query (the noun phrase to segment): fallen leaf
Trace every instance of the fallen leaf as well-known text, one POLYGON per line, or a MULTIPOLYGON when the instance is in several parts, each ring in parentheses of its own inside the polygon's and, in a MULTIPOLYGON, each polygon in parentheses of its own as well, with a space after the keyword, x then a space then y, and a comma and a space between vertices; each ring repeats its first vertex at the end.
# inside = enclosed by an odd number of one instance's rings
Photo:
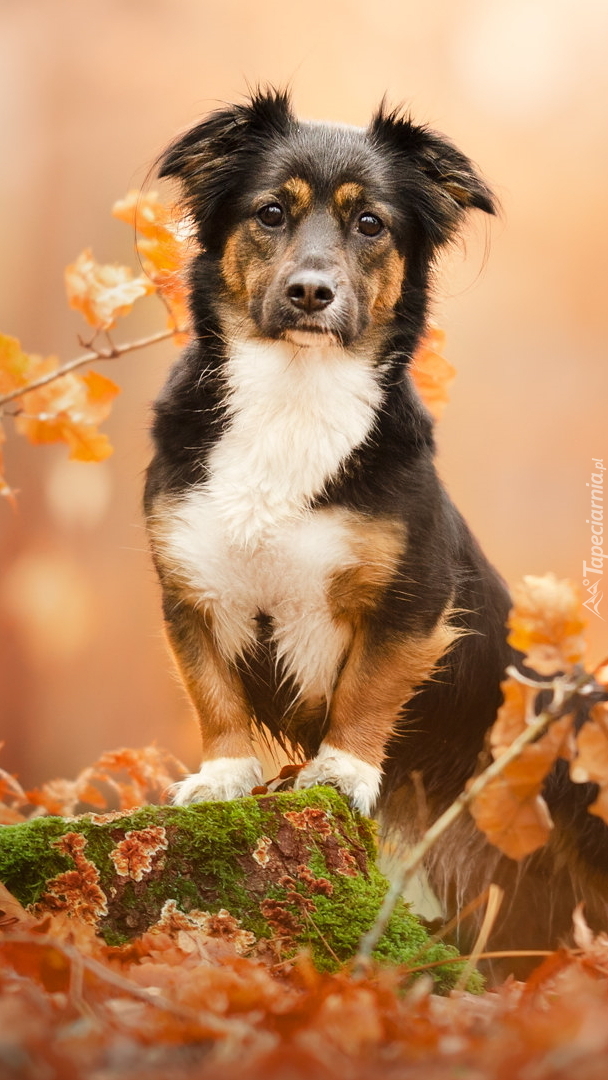
POLYGON ((3 883, 0 882, 0 929, 7 929, 19 925, 25 928, 35 925, 36 921, 6 887, 3 883))

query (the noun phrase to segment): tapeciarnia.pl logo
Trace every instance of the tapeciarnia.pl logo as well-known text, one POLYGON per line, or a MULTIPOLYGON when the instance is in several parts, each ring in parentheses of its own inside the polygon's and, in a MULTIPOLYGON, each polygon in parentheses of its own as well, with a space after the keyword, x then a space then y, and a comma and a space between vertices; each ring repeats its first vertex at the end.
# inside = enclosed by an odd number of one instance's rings
POLYGON ((590 479, 586 486, 590 488, 591 502, 590 518, 585 521, 591 525, 591 554, 589 563, 583 559, 583 584, 590 595, 584 602, 583 606, 602 619, 599 608, 603 595, 602 588, 603 584, 604 560, 608 558, 608 554, 604 554, 603 549, 604 493, 604 472, 606 468, 603 462, 603 458, 592 458, 593 468, 590 479))

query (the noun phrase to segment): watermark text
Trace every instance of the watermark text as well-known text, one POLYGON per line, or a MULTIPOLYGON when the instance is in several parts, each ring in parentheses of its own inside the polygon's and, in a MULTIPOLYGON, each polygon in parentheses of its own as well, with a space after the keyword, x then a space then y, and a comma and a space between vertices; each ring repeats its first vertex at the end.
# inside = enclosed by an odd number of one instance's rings
POLYGON ((585 520, 591 527, 589 561, 583 559, 583 585, 589 595, 582 605, 603 620, 599 608, 603 595, 604 560, 608 559, 608 552, 604 553, 603 547, 604 541, 604 474, 606 467, 602 458, 592 458, 592 470, 590 480, 586 485, 590 490, 590 518, 585 520))

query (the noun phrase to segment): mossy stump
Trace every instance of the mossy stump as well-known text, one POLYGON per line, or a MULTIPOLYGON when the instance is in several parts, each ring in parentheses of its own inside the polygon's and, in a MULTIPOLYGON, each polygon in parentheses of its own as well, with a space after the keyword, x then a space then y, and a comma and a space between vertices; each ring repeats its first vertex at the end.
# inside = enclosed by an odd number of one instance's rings
MULTIPOLYGON (((361 936, 372 924, 388 884, 375 863, 376 848, 373 824, 350 809, 344 798, 332 788, 320 787, 305 791, 277 793, 225 802, 176 807, 147 806, 130 811, 83 815, 77 818, 41 817, 22 824, 0 827, 0 880, 35 915, 65 910, 91 924, 108 944, 122 944, 158 925, 172 913, 180 912, 211 936, 227 936, 244 952, 271 950, 284 959, 307 946, 318 968, 333 971, 355 954, 361 936)), ((455 957, 457 951, 441 944, 429 945, 427 932, 404 904, 399 904, 374 954, 377 959, 398 964, 425 963, 455 957)), ((453 985, 461 971, 459 963, 429 969, 440 991, 453 985)))

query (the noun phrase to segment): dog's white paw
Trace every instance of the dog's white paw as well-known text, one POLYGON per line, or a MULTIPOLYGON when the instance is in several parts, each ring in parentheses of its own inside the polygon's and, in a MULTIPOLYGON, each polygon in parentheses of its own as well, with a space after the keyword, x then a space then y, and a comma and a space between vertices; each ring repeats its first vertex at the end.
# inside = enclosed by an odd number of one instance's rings
POLYGON ((231 757, 222 757, 203 762, 199 772, 191 775, 174 785, 172 793, 173 804, 180 805, 209 801, 225 801, 249 795, 252 788, 263 783, 262 765, 256 757, 239 758, 231 757))
POLYGON ((372 812, 378 799, 383 772, 378 768, 347 752, 324 743, 320 748, 317 756, 298 773, 295 785, 297 789, 307 788, 317 784, 327 784, 337 787, 349 800, 352 806, 368 817, 372 812))

